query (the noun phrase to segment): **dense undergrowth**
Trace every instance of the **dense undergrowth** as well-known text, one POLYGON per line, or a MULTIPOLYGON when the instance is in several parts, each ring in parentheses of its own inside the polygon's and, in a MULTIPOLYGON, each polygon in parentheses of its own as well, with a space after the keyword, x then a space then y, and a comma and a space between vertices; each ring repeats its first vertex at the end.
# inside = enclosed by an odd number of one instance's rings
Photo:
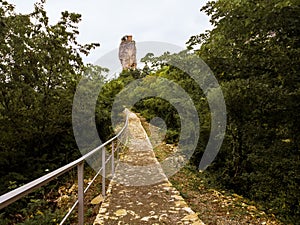
MULTIPOLYGON (((99 94, 96 110, 96 120, 98 132, 103 141, 112 136, 111 111, 116 95, 134 81, 143 82, 157 91, 160 87, 150 85, 157 78, 169 80, 181 86, 190 97, 199 115, 200 128, 197 146, 190 161, 191 165, 198 167, 211 131, 211 116, 206 94, 188 74, 172 65, 176 62, 189 63, 192 55, 197 56, 205 61, 213 72, 219 83, 224 95, 226 106, 227 124, 225 138, 219 153, 214 161, 206 170, 207 180, 212 184, 234 192, 256 202, 269 214, 274 214, 286 224, 297 224, 300 220, 299 194, 300 172, 299 147, 300 139, 299 118, 300 106, 299 57, 300 53, 299 26, 300 5, 298 0, 211 1, 202 10, 210 16, 214 28, 206 33, 191 37, 188 43, 188 50, 174 55, 166 54, 156 57, 149 53, 143 60, 146 66, 142 69, 133 71, 123 71, 118 78, 105 82, 104 76, 107 70, 97 66, 85 66, 78 52, 87 53, 98 44, 79 45, 76 40, 78 32, 77 24, 80 20, 80 14, 64 12, 59 23, 50 26, 42 3, 37 5, 34 12, 29 15, 16 15, 13 6, 1 0, 0 19, 0 54, 8 57, 1 57, 0 98, 0 167, 0 190, 1 194, 24 184, 75 159, 80 156, 73 134, 72 125, 72 102, 78 83, 82 77, 105 84, 99 94)), ((1 220, 4 224, 13 218, 23 224, 32 216, 42 220, 45 225, 61 218, 61 210, 53 203, 46 205, 48 195, 57 184, 46 189, 42 189, 32 197, 20 201, 14 206, 1 211, 1 220), (18 215, 24 206, 23 212, 18 215)), ((132 106, 132 110, 139 112, 149 121, 156 117, 163 118, 168 129, 164 140, 168 143, 177 143, 180 137, 181 120, 178 113, 172 105, 158 94, 156 97, 143 98, 132 106)), ((129 97, 140 96, 149 90, 136 87, 129 97)), ((181 96, 174 95, 173 101, 184 106, 181 96)), ((208 91, 213 92, 214 87, 209 87, 208 91)), ((166 92, 169 88, 164 88, 161 92, 166 92)), ((201 72, 200 77, 207 81, 201 72)), ((87 87, 87 93, 93 88, 87 87)), ((190 66, 193 71, 198 69, 190 66)), ((122 105, 118 110, 123 110, 122 105)))

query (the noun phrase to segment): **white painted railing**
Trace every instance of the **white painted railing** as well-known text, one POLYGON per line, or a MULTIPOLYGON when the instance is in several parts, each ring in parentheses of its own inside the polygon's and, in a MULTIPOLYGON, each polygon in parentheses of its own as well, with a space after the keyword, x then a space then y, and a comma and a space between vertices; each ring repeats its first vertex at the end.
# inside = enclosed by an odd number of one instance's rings
POLYGON ((78 225, 84 225, 84 195, 99 174, 102 173, 102 194, 104 198, 106 192, 105 187, 105 181, 106 165, 111 159, 112 167, 112 176, 114 175, 115 161, 115 153, 118 153, 120 144, 120 136, 126 134, 126 130, 128 125, 128 115, 127 113, 125 124, 116 136, 115 136, 100 146, 94 149, 80 158, 62 167, 39 178, 29 183, 24 185, 1 196, 0 197, 0 209, 4 208, 9 205, 21 198, 32 192, 38 188, 43 186, 60 176, 66 173, 77 166, 78 188, 78 199, 71 208, 60 223, 63 224, 67 219, 75 208, 78 205, 78 225), (101 150, 102 152, 102 166, 95 176, 84 190, 84 164, 85 160, 101 150), (110 155, 106 159, 106 152, 105 147, 109 145, 111 143, 111 151, 110 155))

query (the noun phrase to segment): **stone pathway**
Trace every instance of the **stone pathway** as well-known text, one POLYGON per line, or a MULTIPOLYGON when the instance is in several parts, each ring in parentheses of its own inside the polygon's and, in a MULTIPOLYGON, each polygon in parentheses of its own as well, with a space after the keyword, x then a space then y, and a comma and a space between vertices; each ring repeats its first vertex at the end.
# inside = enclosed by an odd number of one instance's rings
POLYGON ((94 222, 94 225, 100 225, 104 224, 111 225, 135 225, 150 224, 154 225, 167 224, 176 224, 203 225, 202 221, 200 221, 196 213, 194 213, 177 191, 168 180, 155 157, 152 146, 146 133, 138 117, 133 113, 129 111, 129 123, 128 127, 129 135, 128 148, 121 156, 116 169, 115 175, 110 184, 108 190, 107 195, 94 222))

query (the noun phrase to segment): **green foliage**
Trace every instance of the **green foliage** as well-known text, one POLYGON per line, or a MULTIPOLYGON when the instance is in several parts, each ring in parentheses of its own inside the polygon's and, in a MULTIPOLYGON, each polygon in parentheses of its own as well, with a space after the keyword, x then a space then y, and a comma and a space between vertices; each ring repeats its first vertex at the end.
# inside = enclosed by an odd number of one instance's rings
MULTIPOLYGON (((141 70, 125 70, 114 80, 106 81, 103 75, 107 70, 100 67, 90 65, 85 69, 79 53, 88 54, 97 44, 80 45, 76 40, 78 30, 76 25, 80 20, 80 14, 63 12, 61 19, 57 24, 50 26, 42 3, 36 4, 34 12, 28 15, 14 14, 14 7, 5 1, 1 0, 0 17, 0 148, 1 185, 0 192, 4 192, 43 174, 47 168, 51 170, 71 160, 78 154, 72 132, 71 115, 72 103, 76 87, 81 77, 86 76, 86 94, 93 91, 93 82, 102 85, 96 108, 96 121, 99 134, 102 140, 107 140, 113 133, 111 121, 111 109, 117 95, 136 79, 146 84, 158 93, 157 97, 144 98, 134 105, 134 109, 150 120, 155 117, 163 118, 168 128, 166 142, 177 143, 180 133, 180 120, 175 108, 159 95, 170 90, 152 84, 153 79, 166 78, 181 86, 193 101, 200 117, 200 137, 197 148, 191 160, 194 165, 198 166, 210 134, 211 118, 207 100, 202 90, 190 76, 172 65, 179 61, 187 64, 191 59, 191 55, 187 52, 171 55, 167 53, 157 58, 150 52, 142 61, 147 65, 141 70)), ((207 172, 211 181, 256 201, 269 212, 280 216, 284 222, 296 224, 300 219, 299 197, 300 163, 299 147, 300 139, 299 118, 300 106, 299 65, 300 57, 299 23, 300 8, 298 0, 257 0, 241 1, 220 0, 209 2, 202 10, 210 16, 214 29, 203 34, 191 37, 188 43, 188 49, 197 53, 210 67, 221 84, 227 105, 228 123, 226 136, 220 153, 207 172)), ((57 215, 57 211, 50 210, 47 216, 35 213, 44 202, 34 202, 28 216, 33 215, 45 224, 53 222, 57 215)), ((137 86, 127 97, 143 96, 148 90, 137 86)), ((183 105, 180 96, 173 95, 173 100, 183 105)), ((5 224, 5 216, 1 215, 1 221, 5 224)), ((203 82, 210 82, 204 75, 203 82)), ((191 66, 190 71, 198 69, 191 66)), ((24 224, 31 223, 25 220, 24 224)))
MULTIPOLYGON (((80 53, 88 54, 90 50, 99 44, 80 45, 77 41, 78 30, 77 25, 82 18, 79 14, 63 12, 59 22, 53 25, 48 24, 49 19, 44 8, 44 1, 35 4, 34 12, 24 15, 15 13, 12 5, 5 1, 1 0, 0 17, 0 144, 0 169, 0 190, 1 194, 28 182, 73 160, 80 155, 73 136, 71 115, 72 109, 72 103, 77 84, 82 76, 85 68, 81 58, 80 53)), ((51 220, 49 216, 49 221, 46 218, 36 224, 47 224, 51 220)), ((18 211, 22 205, 22 200, 14 210, 18 211)), ((34 215, 42 219, 43 215, 34 215)))
POLYGON ((299 129, 297 125, 299 121, 299 88, 299 57, 300 53, 299 26, 300 5, 298 1, 281 0, 263 1, 236 1, 220 0, 210 2, 201 9, 211 16, 211 21, 215 28, 207 33, 192 37, 188 43, 190 50, 200 45, 196 51, 208 64, 220 81, 225 95, 228 115, 228 125, 225 141, 217 160, 209 170, 210 176, 215 178, 215 182, 257 201, 271 213, 279 215, 284 222, 291 223, 298 223, 300 216, 298 184, 299 180, 299 129))
MULTIPOLYGON (((59 205, 57 200, 60 195, 58 190, 62 182, 64 185, 70 181, 68 180, 74 180, 75 178, 70 176, 70 173, 69 175, 60 177, 61 183, 56 180, 50 182, 47 186, 40 188, 36 191, 28 195, 13 203, 0 212, 0 224, 20 224, 57 224, 57 222, 61 221, 67 210, 67 205, 59 205)), ((72 170, 73 173, 77 171, 72 170)))
POLYGON ((201 56, 214 70, 215 75, 222 79, 246 78, 253 76, 267 76, 274 78, 274 82, 291 86, 296 85, 299 81, 296 71, 299 71, 299 34, 299 1, 280 0, 264 1, 252 0, 254 1, 231 1, 223 0, 209 3, 201 9, 211 16, 211 21, 215 28, 207 33, 192 37, 188 43, 190 48, 198 44, 202 45, 198 51, 201 56))
POLYGON ((96 121, 98 133, 102 141, 110 140, 108 139, 113 136, 114 132, 113 131, 111 120, 111 111, 115 96, 124 88, 125 84, 126 83, 133 79, 131 78, 125 78, 123 79, 115 79, 108 82, 102 87, 98 98, 96 110, 96 121))
MULTIPOLYGON (((210 123, 211 121, 208 104, 203 91, 192 77, 173 65, 189 65, 189 70, 194 70, 200 68, 193 68, 189 61, 191 56, 188 52, 184 51, 182 53, 170 55, 168 52, 156 58, 152 53, 147 55, 141 60, 146 64, 146 68, 153 73, 143 79, 148 79, 152 77, 165 78, 177 84, 188 94, 198 112, 200 123, 200 137, 197 148, 191 161, 198 165, 200 161, 202 153, 204 152, 208 139, 208 135, 210 131, 210 123)), ((151 98, 144 100, 135 105, 135 109, 139 112, 148 120, 150 120, 154 117, 159 117, 164 120, 168 128, 165 140, 168 143, 177 143, 180 135, 180 119, 177 111, 170 103, 165 100, 158 98, 151 98)), ((174 94, 171 94, 172 101, 181 103, 183 107, 187 103, 182 101, 183 96, 179 96, 174 94)), ((164 92, 172 93, 172 87, 162 90, 158 85, 158 96, 164 92)), ((202 75, 203 83, 205 83, 205 76, 202 75)), ((153 89, 152 85, 150 89, 153 89)))

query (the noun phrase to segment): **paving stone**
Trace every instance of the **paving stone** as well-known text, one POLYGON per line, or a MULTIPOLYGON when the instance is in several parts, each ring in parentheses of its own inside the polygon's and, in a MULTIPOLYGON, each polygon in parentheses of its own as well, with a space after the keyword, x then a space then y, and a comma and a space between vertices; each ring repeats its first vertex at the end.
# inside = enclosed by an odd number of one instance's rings
POLYGON ((100 195, 96 197, 91 201, 91 204, 96 205, 97 205, 103 202, 104 199, 102 195, 100 195))
POLYGON ((101 207, 93 225, 124 225, 128 224, 133 225, 142 225, 147 224, 151 225, 162 224, 174 224, 204 225, 198 217, 186 203, 179 193, 168 180, 155 156, 151 143, 137 116, 133 113, 129 112, 128 138, 129 138, 127 148, 123 153, 119 160, 115 171, 115 175, 109 185, 108 193, 101 207))

